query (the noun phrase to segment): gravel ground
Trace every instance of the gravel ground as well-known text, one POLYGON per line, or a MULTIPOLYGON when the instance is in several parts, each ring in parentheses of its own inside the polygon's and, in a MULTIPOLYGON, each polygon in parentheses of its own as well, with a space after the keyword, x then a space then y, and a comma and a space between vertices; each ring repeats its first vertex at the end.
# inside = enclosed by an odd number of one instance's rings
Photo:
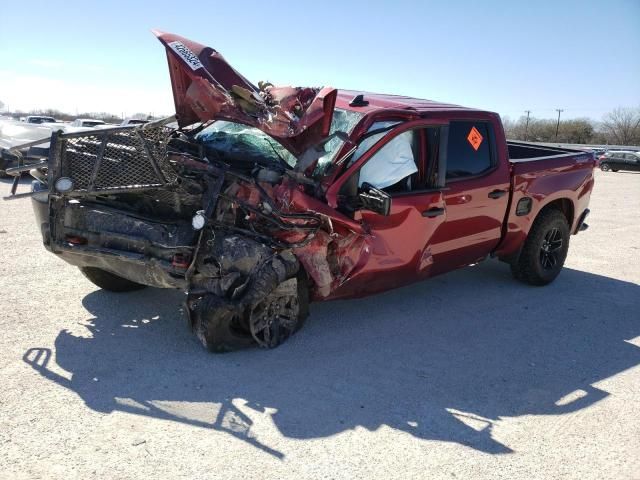
POLYGON ((599 173, 591 204, 590 230, 573 238, 566 267, 555 283, 545 288, 528 287, 512 280, 507 265, 492 261, 367 299, 314 304, 306 327, 286 344, 273 351, 252 350, 218 356, 206 353, 187 329, 179 309, 181 293, 154 289, 119 295, 98 290, 75 269, 43 250, 28 199, 0 203, 0 285, 2 313, 0 317, 0 475, 4 478, 136 478, 385 478, 627 479, 640 477, 640 173, 599 173))

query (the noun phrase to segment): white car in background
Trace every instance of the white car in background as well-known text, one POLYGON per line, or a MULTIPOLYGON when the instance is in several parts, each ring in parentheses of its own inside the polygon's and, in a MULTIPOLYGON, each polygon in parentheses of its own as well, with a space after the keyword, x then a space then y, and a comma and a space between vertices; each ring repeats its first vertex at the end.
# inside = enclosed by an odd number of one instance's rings
MULTIPOLYGON (((22 121, 6 120, 0 120, 0 177, 6 177, 5 169, 18 166, 18 156, 9 152, 12 147, 41 139, 50 138, 53 131, 64 129, 64 125, 57 123, 29 123, 22 121)), ((30 163, 34 163, 45 158, 48 152, 48 142, 44 142, 43 144, 21 150, 22 157, 28 160, 30 163)))
POLYGON ((125 126, 140 125, 148 123, 150 123, 146 120, 130 118, 127 118, 119 125, 121 126, 125 126))
POLYGON ((18 166, 19 157, 9 152, 12 147, 41 139, 45 140, 40 144, 21 150, 22 157, 29 163, 35 163, 46 158, 48 154, 49 140, 53 132, 60 131, 67 133, 84 131, 93 129, 110 128, 115 126, 105 123, 104 121, 86 118, 77 119, 70 123, 57 122, 52 117, 39 116, 30 116, 18 122, 12 119, 0 119, 0 178, 7 178, 6 169, 18 166), (36 117, 40 119, 49 119, 46 121, 36 121, 36 117))
POLYGON ((79 118, 70 123, 70 127, 90 128, 103 127, 108 125, 104 121, 100 120, 93 119, 87 118, 79 118))
POLYGON ((57 120, 55 118, 48 116, 36 115, 26 116, 25 122, 31 124, 57 123, 57 120))

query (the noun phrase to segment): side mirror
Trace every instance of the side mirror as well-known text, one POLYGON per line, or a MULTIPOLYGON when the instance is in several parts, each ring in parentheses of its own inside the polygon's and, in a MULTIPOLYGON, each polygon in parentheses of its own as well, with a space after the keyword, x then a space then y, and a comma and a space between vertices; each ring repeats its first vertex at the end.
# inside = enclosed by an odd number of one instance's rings
POLYGON ((359 202, 359 209, 369 210, 384 216, 389 216, 391 205, 391 198, 389 194, 365 182, 361 187, 358 194, 359 202))

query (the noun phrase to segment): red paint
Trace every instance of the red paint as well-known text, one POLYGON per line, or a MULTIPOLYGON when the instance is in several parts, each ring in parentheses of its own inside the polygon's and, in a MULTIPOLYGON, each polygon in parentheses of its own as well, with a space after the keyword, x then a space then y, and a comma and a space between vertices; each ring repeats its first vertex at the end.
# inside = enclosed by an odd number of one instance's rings
POLYGON ((174 34, 153 31, 166 49, 177 117, 180 127, 214 118, 230 120, 259 128, 271 135, 295 153, 301 153, 309 146, 317 142, 328 133, 338 90, 331 87, 319 89, 296 87, 277 87, 269 86, 262 89, 252 84, 228 64, 222 55, 213 49, 174 34))
MULTIPOLYGON (((175 35, 157 32, 159 39, 166 46, 176 107, 181 125, 215 119, 227 119, 260 128, 297 154, 328 133, 333 107, 361 112, 363 116, 336 159, 350 150, 373 123, 382 120, 403 121, 345 171, 339 167, 320 181, 325 194, 317 197, 306 194, 298 184, 287 178, 278 186, 263 185, 282 210, 313 211, 323 216, 325 224, 310 243, 293 251, 313 281, 313 295, 316 300, 363 296, 390 289, 474 263, 489 255, 509 259, 518 253, 537 214, 548 204, 555 201, 568 218, 573 233, 577 233, 580 217, 587 207, 593 184, 593 159, 591 153, 579 153, 519 163, 510 162, 502 124, 497 114, 448 104, 399 96, 365 93, 366 106, 353 107, 348 104, 360 92, 282 87, 258 89, 227 64, 219 52, 175 35), (444 188, 422 192, 412 192, 393 197, 390 214, 386 216, 360 210, 351 218, 338 210, 340 190, 352 173, 363 165, 392 138, 410 129, 445 125, 454 120, 486 122, 492 126, 495 167, 483 175, 448 182, 444 188), (252 116, 234 91, 241 86, 243 94, 260 95, 265 92, 278 101, 252 116), (168 46, 179 41, 198 58, 191 64, 168 46), (531 213, 516 217, 516 204, 524 197, 533 198, 531 213), (433 217, 422 216, 429 209, 444 209, 444 215, 433 217), (489 193, 503 191, 505 196, 490 198, 489 193)), ((475 150, 487 141, 474 126, 467 139, 475 150)), ((260 201, 256 191, 244 187, 235 193, 249 203, 260 201)), ((286 233, 282 238, 292 242, 301 240, 286 233)), ((426 163, 424 151, 419 157, 421 165, 426 163)))

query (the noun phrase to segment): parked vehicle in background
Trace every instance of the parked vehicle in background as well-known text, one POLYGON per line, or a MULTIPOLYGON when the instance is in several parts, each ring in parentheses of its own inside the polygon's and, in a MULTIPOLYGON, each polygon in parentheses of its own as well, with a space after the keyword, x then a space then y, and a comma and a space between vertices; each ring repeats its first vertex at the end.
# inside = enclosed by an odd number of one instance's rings
POLYGON ((104 121, 100 120, 93 119, 89 119, 85 118, 85 119, 80 118, 73 121, 70 125, 71 127, 92 128, 108 125, 104 121))
POLYGON ((98 131, 53 134, 47 165, 38 165, 39 181, 31 194, 45 248, 79 269, 93 284, 111 291, 132 291, 148 286, 181 289, 186 293, 185 314, 202 344, 213 351, 228 351, 252 345, 274 348, 302 327, 310 302, 367 296, 476 263, 492 255, 508 263, 515 278, 532 285, 547 285, 559 275, 568 252, 570 236, 583 230, 594 180, 592 152, 506 141, 500 117, 496 113, 415 98, 323 88, 255 86, 232 68, 217 51, 176 35, 156 32, 166 49, 177 116, 176 128, 170 127, 175 117, 151 123, 144 128, 122 127, 98 131))
POLYGON ((27 123, 23 121, 16 121, 12 119, 4 119, 0 121, 0 178, 7 177, 6 169, 18 166, 20 157, 27 163, 35 163, 47 158, 48 152, 48 144, 44 144, 24 147, 18 149, 18 151, 12 150, 15 147, 45 138, 49 138, 54 130, 65 129, 58 123, 27 123))
POLYGON ((139 125, 149 123, 147 120, 138 119, 134 119, 128 118, 130 119, 126 119, 119 125, 124 126, 139 125))
POLYGON ((55 123, 57 122, 55 118, 48 116, 41 116, 36 115, 32 116, 27 116, 25 122, 26 120, 26 123, 34 124, 51 123, 55 123))
POLYGON ((591 150, 594 155, 594 158, 596 162, 596 167, 600 166, 599 165, 601 156, 605 154, 607 150, 603 149, 593 149, 591 150))
POLYGON ((629 171, 640 171, 640 152, 628 151, 609 151, 600 157, 599 162, 601 171, 611 171, 616 172, 620 170, 629 171))

